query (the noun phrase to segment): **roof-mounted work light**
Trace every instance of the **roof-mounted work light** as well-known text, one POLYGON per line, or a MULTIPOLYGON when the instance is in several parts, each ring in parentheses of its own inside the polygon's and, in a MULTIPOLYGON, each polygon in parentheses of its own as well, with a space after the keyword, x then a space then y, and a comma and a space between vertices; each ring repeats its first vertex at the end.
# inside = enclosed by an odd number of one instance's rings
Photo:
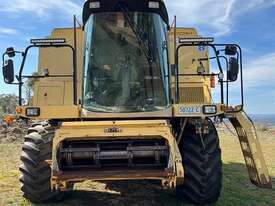
POLYGON ((206 37, 208 38, 179 38, 179 43, 182 44, 186 43, 195 44, 195 43, 208 44, 214 42, 214 38, 210 37, 206 37))
POLYGON ((153 1, 149 1, 149 8, 154 9, 159 9, 160 7, 160 6, 159 2, 153 1))
POLYGON ((66 40, 63 38, 54 38, 50 39, 32 39, 31 38, 30 43, 35 45, 39 45, 43 46, 44 45, 61 45, 66 43, 66 40))
POLYGON ((99 1, 97 2, 91 2, 89 6, 91 9, 99 9, 100 7, 100 2, 99 1))

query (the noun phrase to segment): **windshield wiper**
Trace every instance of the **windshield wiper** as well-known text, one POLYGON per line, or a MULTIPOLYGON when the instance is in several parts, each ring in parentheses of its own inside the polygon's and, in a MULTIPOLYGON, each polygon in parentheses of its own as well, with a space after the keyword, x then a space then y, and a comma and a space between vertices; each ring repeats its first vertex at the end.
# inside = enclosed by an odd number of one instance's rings
POLYGON ((149 49, 148 50, 143 40, 142 34, 137 27, 135 23, 131 18, 129 14, 129 10, 128 9, 124 4, 120 3, 119 2, 119 7, 120 9, 123 13, 125 19, 126 19, 130 26, 132 30, 135 35, 136 39, 138 40, 138 42, 142 49, 147 59, 150 64, 153 62, 153 59, 149 49))
POLYGON ((154 86, 153 79, 153 68, 152 66, 153 60, 151 48, 151 43, 148 37, 148 40, 147 38, 148 44, 148 49, 143 40, 142 34, 138 28, 135 23, 130 16, 129 11, 126 5, 122 3, 119 3, 118 5, 124 16, 133 32, 134 33, 139 45, 140 45, 145 56, 148 62, 150 71, 151 80, 152 94, 154 98, 155 96, 154 86))

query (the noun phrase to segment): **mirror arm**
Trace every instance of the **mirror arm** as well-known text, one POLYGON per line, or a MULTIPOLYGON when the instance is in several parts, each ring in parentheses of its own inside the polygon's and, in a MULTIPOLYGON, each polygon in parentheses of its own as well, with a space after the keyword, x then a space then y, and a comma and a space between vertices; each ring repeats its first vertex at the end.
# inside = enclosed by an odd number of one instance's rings
POLYGON ((28 51, 32 48, 36 46, 33 45, 31 45, 27 47, 23 53, 22 51, 22 55, 23 59, 21 63, 18 77, 19 95, 19 106, 22 106, 22 86, 23 84, 22 79, 22 75, 24 68, 25 64, 28 51))
POLYGON ((2 54, 2 66, 4 67, 5 62, 5 58, 6 52, 2 54))
MULTIPOLYGON (((226 104, 228 107, 229 101, 229 84, 228 75, 227 73, 227 78, 225 82, 223 79, 223 83, 226 83, 226 104)), ((223 55, 219 56, 219 58, 221 58, 225 60, 226 64, 226 71, 228 74, 229 66, 229 62, 227 57, 223 55)))
POLYGON ((19 76, 17 75, 15 75, 16 78, 19 83, 19 76))
POLYGON ((8 83, 6 84, 13 85, 20 85, 20 83, 8 83))
POLYGON ((21 54, 25 52, 17 51, 13 51, 16 53, 20 53, 21 54))
POLYGON ((240 55, 238 51, 237 52, 237 58, 238 64, 240 61, 240 55))
POLYGON ((222 66, 221 65, 219 55, 218 56, 219 53, 215 46, 212 46, 213 50, 214 49, 216 56, 218 67, 221 74, 223 74, 222 66))
POLYGON ((222 56, 218 56, 218 58, 221 58, 225 60, 226 64, 226 71, 228 71, 228 67, 229 63, 227 58, 225 57, 227 56, 220 55, 222 56))
POLYGON ((242 104, 240 110, 243 110, 244 104, 244 92, 243 77, 243 65, 242 54, 242 50, 240 46, 238 45, 236 45, 239 50, 239 53, 237 50, 238 54, 238 61, 240 64, 240 73, 241 77, 240 75, 241 81, 241 98, 242 104))
MULTIPOLYGON (((215 46, 210 44, 209 47, 210 45, 213 49, 215 53, 218 65, 218 67, 220 71, 221 74, 224 74, 222 68, 219 56, 219 53, 215 46)), ((224 104, 224 91, 223 80, 219 80, 220 84, 221 94, 221 104, 224 104)))

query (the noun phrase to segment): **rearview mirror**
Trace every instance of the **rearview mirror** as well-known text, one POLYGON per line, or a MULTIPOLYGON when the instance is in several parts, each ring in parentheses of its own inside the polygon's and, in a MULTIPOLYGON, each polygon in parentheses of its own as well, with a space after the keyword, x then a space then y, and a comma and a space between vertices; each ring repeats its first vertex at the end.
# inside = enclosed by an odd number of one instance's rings
POLYGON ((12 84, 14 81, 14 65, 12 60, 10 59, 6 61, 5 64, 2 69, 3 69, 3 72, 4 82, 8 84, 12 84))
POLYGON ((233 82, 237 80, 238 79, 239 69, 239 64, 237 58, 233 57, 232 56, 229 60, 229 69, 227 73, 228 79, 229 80, 233 82))
POLYGON ((6 54, 11 58, 15 56, 15 51, 13 47, 8 48, 6 50, 6 54))
POLYGON ((225 54, 231 56, 233 56, 237 54, 237 47, 232 45, 227 45, 225 49, 225 54))

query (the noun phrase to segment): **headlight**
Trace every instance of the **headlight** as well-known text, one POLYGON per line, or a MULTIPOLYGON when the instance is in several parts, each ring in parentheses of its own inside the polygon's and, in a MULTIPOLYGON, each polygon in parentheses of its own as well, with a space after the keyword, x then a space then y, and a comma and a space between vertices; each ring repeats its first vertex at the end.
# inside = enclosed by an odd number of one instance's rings
POLYGON ((40 108, 27 108, 26 111, 26 116, 33 117, 41 116, 40 115, 40 108))
POLYGON ((217 112, 217 107, 214 105, 207 105, 203 106, 203 113, 206 114, 216 114, 217 112))

